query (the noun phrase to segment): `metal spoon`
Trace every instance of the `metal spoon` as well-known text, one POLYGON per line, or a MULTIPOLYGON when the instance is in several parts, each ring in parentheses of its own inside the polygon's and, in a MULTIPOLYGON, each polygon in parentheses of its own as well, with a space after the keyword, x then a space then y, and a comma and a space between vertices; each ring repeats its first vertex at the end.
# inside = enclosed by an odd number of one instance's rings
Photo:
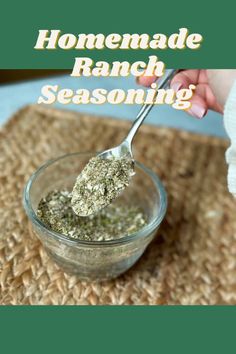
MULTIPOLYGON (((130 130, 127 136, 120 145, 104 151, 98 155, 100 157, 104 159, 115 158, 121 158, 125 156, 130 158, 133 159, 132 148, 132 143, 133 139, 139 128, 148 114, 151 110, 154 105, 155 104, 144 104, 141 108, 135 120, 132 125, 130 130)), ((164 88, 168 87, 170 81, 177 71, 178 70, 171 69, 167 69, 162 77, 158 79, 158 89, 164 88)))
MULTIPOLYGON (((109 149, 97 155, 101 160, 97 166, 99 166, 98 171, 94 171, 94 165, 90 166, 95 161, 91 159, 88 164, 78 177, 73 189, 71 203, 73 210, 78 216, 87 216, 97 212, 111 203, 122 191, 128 184, 129 179, 134 175, 134 161, 132 151, 132 141, 138 129, 154 105, 155 104, 146 104, 143 105, 136 118, 127 136, 121 144, 111 149, 109 149), (115 161, 115 166, 111 165, 112 169, 110 171, 106 164, 108 159, 114 159, 122 161, 122 157, 128 160, 125 163, 126 168, 119 166, 119 161, 115 161), (104 183, 104 170, 107 176, 104 183), (121 169, 123 173, 119 170, 116 169, 121 169)), ((170 80, 175 73, 175 70, 166 70, 165 74, 158 80, 158 88, 164 88, 168 86, 170 80)))

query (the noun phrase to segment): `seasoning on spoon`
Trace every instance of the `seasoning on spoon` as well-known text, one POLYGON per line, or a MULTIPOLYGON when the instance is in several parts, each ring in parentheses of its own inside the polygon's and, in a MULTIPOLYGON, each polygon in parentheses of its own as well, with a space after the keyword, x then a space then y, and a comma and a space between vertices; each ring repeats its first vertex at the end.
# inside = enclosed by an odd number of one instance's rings
POLYGON ((74 186, 72 193, 71 205, 75 214, 81 216, 88 216, 99 211, 110 204, 115 199, 116 199, 130 182, 132 176, 135 174, 134 169, 134 162, 130 156, 124 156, 121 158, 117 158, 113 157, 104 159, 99 156, 97 156, 90 159, 88 163, 79 175, 74 186))
POLYGON ((38 206, 37 215, 44 224, 54 231, 63 234, 69 238, 74 239, 90 241, 105 241, 114 239, 118 239, 122 237, 127 236, 143 228, 147 223, 147 219, 140 207, 134 206, 129 206, 124 202, 120 201, 110 205, 106 208, 102 209, 99 213, 85 217, 78 217, 73 211, 71 205, 71 193, 66 190, 53 190, 46 197, 41 200, 38 206))

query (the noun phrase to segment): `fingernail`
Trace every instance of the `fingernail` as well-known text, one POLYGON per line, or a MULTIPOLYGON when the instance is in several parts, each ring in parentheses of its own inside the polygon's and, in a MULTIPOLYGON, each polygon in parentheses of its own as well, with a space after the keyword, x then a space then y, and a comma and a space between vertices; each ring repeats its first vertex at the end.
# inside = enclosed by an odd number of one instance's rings
POLYGON ((176 92, 182 87, 182 83, 180 82, 173 82, 175 83, 171 84, 171 88, 176 92))
POLYGON ((189 113, 200 119, 204 117, 206 113, 206 109, 203 107, 199 105, 193 103, 191 106, 190 110, 189 108, 189 113))

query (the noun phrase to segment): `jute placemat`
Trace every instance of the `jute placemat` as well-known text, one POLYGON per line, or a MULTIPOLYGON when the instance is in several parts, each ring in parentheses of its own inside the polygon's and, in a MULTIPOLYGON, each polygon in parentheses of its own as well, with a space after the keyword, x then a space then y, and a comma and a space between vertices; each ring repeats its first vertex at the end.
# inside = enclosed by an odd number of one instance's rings
POLYGON ((40 243, 28 230, 28 221, 22 206, 22 192, 24 184, 33 171, 46 160, 69 152, 101 150, 119 143, 129 128, 131 123, 121 121, 94 117, 75 113, 32 106, 22 110, 13 117, 0 133, 0 304, 236 304, 236 203, 226 190, 226 165, 223 156, 228 143, 220 139, 195 135, 170 129, 145 125, 141 129, 135 141, 135 157, 157 172, 167 189, 169 205, 167 215, 156 237, 139 262, 127 273, 115 280, 99 284, 80 281, 77 277, 65 274, 50 260, 40 243))

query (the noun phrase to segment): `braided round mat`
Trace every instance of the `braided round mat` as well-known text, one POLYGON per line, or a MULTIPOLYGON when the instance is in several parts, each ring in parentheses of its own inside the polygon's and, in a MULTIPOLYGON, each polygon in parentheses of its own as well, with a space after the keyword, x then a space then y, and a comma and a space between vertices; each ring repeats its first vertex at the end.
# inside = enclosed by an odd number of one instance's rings
POLYGON ((167 215, 158 232, 158 236, 151 244, 139 262, 129 271, 117 279, 99 284, 80 281, 77 277, 63 273, 49 258, 38 240, 29 232, 28 221, 22 206, 22 193, 25 182, 34 170, 46 160, 69 152, 101 150, 120 142, 129 128, 131 123, 110 119, 98 118, 66 111, 62 111, 32 106, 24 109, 14 116, 0 132, 0 304, 236 304, 236 225, 235 202, 226 189, 226 167, 224 154, 228 142, 216 138, 200 136, 165 128, 155 127, 146 125, 142 127, 135 141, 135 157, 158 173, 167 189, 169 203, 167 215))

